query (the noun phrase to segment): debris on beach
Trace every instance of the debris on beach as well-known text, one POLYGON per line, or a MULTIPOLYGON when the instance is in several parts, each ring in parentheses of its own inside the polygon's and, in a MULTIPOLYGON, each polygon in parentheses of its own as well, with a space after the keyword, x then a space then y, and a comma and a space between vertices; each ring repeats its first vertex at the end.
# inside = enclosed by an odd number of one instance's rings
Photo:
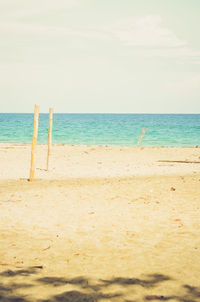
POLYGON ((151 295, 147 296, 146 295, 146 300, 165 300, 167 299, 163 296, 151 295))

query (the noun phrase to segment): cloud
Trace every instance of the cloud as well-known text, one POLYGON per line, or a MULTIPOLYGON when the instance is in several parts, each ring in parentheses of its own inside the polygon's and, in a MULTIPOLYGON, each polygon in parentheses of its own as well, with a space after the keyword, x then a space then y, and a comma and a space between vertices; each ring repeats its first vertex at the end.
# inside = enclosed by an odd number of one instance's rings
POLYGON ((110 40, 109 39, 108 35, 100 30, 96 30, 88 29, 90 30, 79 29, 75 29, 68 26, 55 26, 44 24, 31 24, 16 22, 1 22, 0 34, 11 34, 9 33, 20 35, 32 35, 50 37, 76 37, 88 39, 106 40, 110 40))
POLYGON ((200 60, 200 51, 193 49, 188 45, 187 41, 179 39, 173 32, 163 25, 162 18, 156 15, 156 16, 133 17, 116 22, 116 23, 106 27, 105 30, 111 36, 113 40, 120 42, 122 45, 126 46, 130 54, 140 57, 158 57, 169 58, 190 59, 191 63, 195 63, 199 64, 200 60))
MULTIPOLYGON (((79 0, 58 0, 58 2, 53 0, 44 1, 36 0, 31 0, 23 7, 17 6, 17 10, 13 10, 14 18, 7 17, 7 19, 1 19, 1 25, 0 34, 4 34, 30 35, 50 37, 62 37, 84 39, 89 41, 96 40, 102 41, 109 44, 110 46, 123 47, 123 51, 128 55, 133 55, 137 57, 157 57, 184 60, 186 59, 195 64, 200 64, 200 51, 191 48, 186 41, 179 38, 168 28, 164 25, 161 16, 155 15, 149 15, 141 17, 134 17, 123 19, 109 25, 99 25, 95 27, 90 25, 79 27, 74 24, 71 26, 47 23, 45 23, 45 17, 43 24, 41 24, 34 22, 30 23, 23 21, 21 21, 20 16, 27 16, 30 14, 35 14, 49 10, 62 10, 62 8, 68 8, 80 4, 79 0)), ((18 4, 24 4, 28 1, 23 0, 19 0, 18 4)), ((14 4, 14 0, 6 0, 7 1, 14 4)), ((56 13, 59 17, 59 12, 56 13)), ((6 4, 5 0, 2 0, 6 4)))
POLYGON ((64 9, 68 9, 76 6, 79 5, 79 0, 56 0, 58 1, 52 0, 27 0, 1 0, 0 5, 0 12, 4 12, 1 15, 1 19, 10 18, 20 18, 26 16, 34 15, 45 12, 51 11, 55 11, 64 9))
POLYGON ((170 47, 162 48, 158 47, 152 48, 145 47, 145 48, 138 49, 132 48, 134 49, 129 50, 129 55, 133 55, 147 58, 156 57, 172 59, 176 59, 179 63, 183 62, 183 60, 187 59, 192 64, 200 64, 200 51, 198 50, 193 49, 187 46, 182 46, 184 47, 170 47))
MULTIPOLYGON (((38 7, 39 10, 50 10, 66 8, 70 8, 78 5, 79 4, 79 0, 42 0, 28 0, 30 1, 25 0, 21 0, 22 3, 25 8, 26 6, 31 9, 38 7)), ((14 2, 17 0, 11 0, 14 2)))
POLYGON ((186 41, 183 41, 177 38, 176 35, 167 28, 162 25, 162 20, 160 16, 145 16, 143 17, 135 17, 123 20, 114 24, 107 28, 107 31, 116 39, 121 41, 125 44, 130 46, 149 47, 178 47, 186 45, 186 41))

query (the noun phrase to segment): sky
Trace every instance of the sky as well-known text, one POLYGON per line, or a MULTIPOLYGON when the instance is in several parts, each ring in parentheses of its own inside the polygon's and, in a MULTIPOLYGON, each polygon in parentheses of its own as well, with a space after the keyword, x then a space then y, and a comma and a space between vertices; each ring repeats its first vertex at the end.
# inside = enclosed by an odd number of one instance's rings
POLYGON ((33 112, 35 103, 40 106, 40 112, 48 112, 49 107, 54 107, 54 112, 73 113, 200 113, 200 0, 0 0, 0 112, 33 112))

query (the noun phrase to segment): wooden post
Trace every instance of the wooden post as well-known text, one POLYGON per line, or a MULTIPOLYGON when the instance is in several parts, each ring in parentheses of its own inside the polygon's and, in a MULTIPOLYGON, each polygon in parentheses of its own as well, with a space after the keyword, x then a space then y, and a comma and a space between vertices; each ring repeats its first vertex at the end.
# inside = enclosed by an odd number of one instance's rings
POLYGON ((33 181, 34 177, 35 167, 35 153, 37 140, 38 130, 38 126, 39 110, 39 106, 37 105, 35 105, 34 116, 34 122, 33 137, 32 142, 31 157, 31 161, 30 176, 29 181, 33 181))
POLYGON ((144 128, 142 128, 141 134, 139 139, 137 145, 141 145, 140 144, 144 135, 146 131, 146 129, 144 128))
POLYGON ((49 123, 48 138, 48 145, 47 160, 47 166, 46 170, 48 171, 49 167, 49 157, 51 152, 52 138, 52 128, 53 112, 53 108, 50 108, 49 111, 49 123))

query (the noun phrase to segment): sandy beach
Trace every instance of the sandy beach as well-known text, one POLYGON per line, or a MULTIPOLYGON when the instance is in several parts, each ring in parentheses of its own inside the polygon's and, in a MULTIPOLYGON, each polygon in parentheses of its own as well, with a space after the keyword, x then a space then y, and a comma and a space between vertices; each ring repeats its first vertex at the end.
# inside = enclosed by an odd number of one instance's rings
POLYGON ((0 150, 0 301, 70 301, 101 302, 105 301, 122 302, 158 301, 163 300, 167 301, 196 302, 200 300, 200 148, 193 147, 181 148, 151 147, 91 146, 53 145, 50 161, 50 170, 46 171, 47 145, 37 145, 35 180, 30 184, 29 179, 31 145, 1 144, 0 150))

